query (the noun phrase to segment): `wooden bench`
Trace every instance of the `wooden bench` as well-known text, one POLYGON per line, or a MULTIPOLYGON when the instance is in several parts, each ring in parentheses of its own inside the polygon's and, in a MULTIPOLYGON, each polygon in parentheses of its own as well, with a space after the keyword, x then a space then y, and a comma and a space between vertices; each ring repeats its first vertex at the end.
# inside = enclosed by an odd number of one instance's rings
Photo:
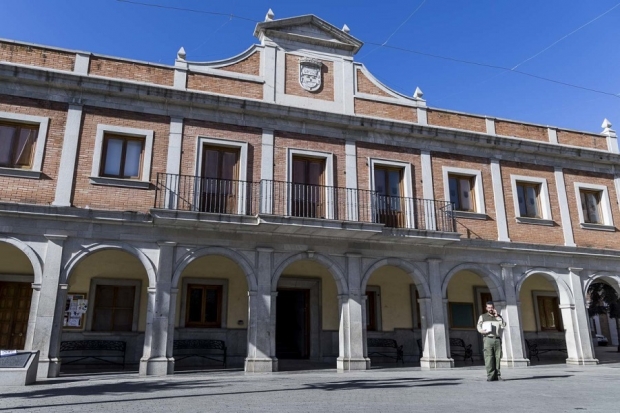
POLYGON ((393 359, 397 362, 400 361, 404 364, 403 349, 403 345, 398 346, 397 341, 392 339, 378 338, 367 338, 368 357, 377 356, 393 359), (382 349, 380 350, 370 351, 371 348, 378 349, 382 349), (394 349, 394 351, 389 351, 389 349, 394 349))
POLYGON ((463 361, 470 359, 473 363, 473 352, 471 343, 466 345, 463 339, 459 338, 450 338, 450 346, 451 358, 456 356, 463 357, 463 361))
POLYGON ((125 367, 126 342, 121 341, 101 340, 78 340, 74 341, 62 341, 60 347, 60 356, 63 361, 62 364, 97 364, 95 363, 78 363, 87 359, 93 359, 108 364, 121 365, 125 367))
POLYGON ((173 340, 173 356, 176 362, 192 357, 199 357, 221 363, 226 369, 227 363, 227 349, 224 341, 220 340, 192 339, 187 340, 173 340))
POLYGON ((560 352, 567 353, 566 344, 565 339, 555 338, 536 338, 532 339, 526 339, 525 341, 528 349, 529 357, 536 357, 539 362, 539 355, 543 353, 555 351, 560 352))

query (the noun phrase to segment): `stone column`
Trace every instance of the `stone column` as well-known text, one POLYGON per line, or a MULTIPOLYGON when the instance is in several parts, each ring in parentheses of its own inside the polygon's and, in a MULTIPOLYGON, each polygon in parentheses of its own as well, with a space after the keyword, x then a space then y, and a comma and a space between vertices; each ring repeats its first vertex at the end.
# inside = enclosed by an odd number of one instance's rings
POLYGON ((25 346, 23 347, 27 350, 33 350, 33 342, 35 331, 38 308, 40 297, 41 288, 41 284, 32 283, 32 293, 31 304, 29 314, 25 346))
POLYGON ((146 325, 144 339, 143 354, 140 360, 139 373, 142 376, 147 375, 147 371, 148 361, 151 357, 151 351, 153 343, 153 323, 157 290, 157 287, 148 287, 147 304, 146 325))
POLYGON ((175 328, 177 301, 179 289, 172 285, 170 292, 170 311, 168 321, 167 345, 166 356, 168 359, 168 370, 167 374, 174 374, 174 368, 173 345, 175 328))
POLYGON ((277 371, 277 359, 275 355, 275 301, 277 293, 271 291, 271 278, 273 274, 273 250, 269 248, 257 248, 257 280, 258 284, 257 291, 249 291, 249 312, 247 356, 245 362, 245 372, 268 372, 277 371))
POLYGON ((441 260, 437 259, 428 259, 428 272, 431 297, 424 297, 419 300, 420 304, 422 331, 422 336, 424 352, 420 362, 422 369, 450 368, 454 367, 454 360, 450 358, 449 353, 448 328, 446 307, 447 303, 444 303, 442 288, 442 279, 439 267, 441 260))
POLYGON ((174 263, 174 254, 176 243, 172 242, 160 242, 159 260, 158 261, 157 282, 155 290, 154 305, 151 319, 150 338, 150 350, 147 358, 145 353, 140 362, 140 375, 152 375, 159 376, 168 374, 174 372, 174 359, 168 359, 168 338, 171 303, 171 283, 173 275, 174 263))
POLYGON ((62 331, 62 314, 65 304, 67 288, 67 284, 60 284, 60 277, 62 266, 62 259, 64 244, 67 237, 63 235, 44 235, 48 240, 43 269, 43 274, 36 313, 35 325, 31 349, 40 351, 37 375, 38 379, 58 376, 60 368, 59 349, 62 331))
POLYGON ((579 274, 583 268, 569 268, 569 272, 566 276, 568 285, 572 293, 574 303, 569 302, 568 297, 564 294, 560 293, 560 307, 562 314, 562 318, 566 332, 567 354, 568 352, 567 364, 578 365, 595 365, 599 363, 595 357, 589 327, 587 312, 585 304, 585 295, 579 274))
POLYGON ((503 335, 502 346, 503 344, 503 351, 502 366, 513 367, 527 367, 530 363, 529 359, 525 359, 524 344, 520 320, 519 309, 517 294, 513 271, 514 264, 508 263, 501 263, 502 277, 504 281, 504 286, 506 301, 501 312, 503 318, 507 325, 503 335))

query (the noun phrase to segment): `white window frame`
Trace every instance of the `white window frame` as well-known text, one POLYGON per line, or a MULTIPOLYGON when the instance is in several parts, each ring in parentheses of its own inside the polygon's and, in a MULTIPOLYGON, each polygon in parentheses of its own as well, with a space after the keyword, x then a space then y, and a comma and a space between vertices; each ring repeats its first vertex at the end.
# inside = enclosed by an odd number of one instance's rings
POLYGON ((48 132, 49 118, 45 117, 5 112, 0 112, 0 121, 4 121, 38 126, 38 133, 31 169, 12 168, 6 167, 0 167, 0 175, 7 176, 39 179, 41 177, 43 160, 48 132))
POLYGON ((96 135, 91 174, 90 180, 91 184, 99 185, 116 186, 146 189, 150 188, 150 176, 153 148, 153 142, 154 132, 150 130, 101 124, 97 124, 96 135), (106 133, 144 139, 143 159, 141 175, 141 179, 116 178, 104 177, 100 176, 100 172, 103 153, 103 146, 104 138, 106 133))
POLYGON ((475 212, 459 211, 454 211, 456 216, 465 217, 474 217, 482 219, 486 219, 486 212, 482 174, 480 170, 462 168, 447 166, 442 167, 444 186, 444 200, 450 202, 449 178, 449 174, 453 174, 474 177, 475 179, 474 192, 475 200, 475 212))
MULTIPOLYGON (((414 208, 413 201, 412 168, 411 163, 402 161, 388 160, 377 158, 368 158, 368 164, 370 169, 369 178, 369 187, 371 191, 375 192, 375 178, 374 176, 375 166, 379 166, 397 168, 403 169, 403 193, 402 197, 406 198, 405 206, 406 228, 409 229, 415 229, 414 208)), ((376 211, 372 211, 373 216, 376 211)))
POLYGON ((589 183, 575 182, 574 185, 575 190, 578 215, 581 228, 585 229, 589 229, 609 231, 615 231, 611 206, 607 186, 589 183), (603 223, 586 223, 584 217, 581 205, 581 198, 580 194, 581 190, 590 191, 597 191, 601 192, 600 207, 602 215, 603 223))
MULTIPOLYGON (((325 163, 325 180, 324 184, 325 188, 326 206, 325 211, 326 215, 326 219, 334 219, 335 214, 334 173, 333 153, 327 152, 304 150, 300 149, 288 148, 287 153, 287 163, 286 167, 287 173, 287 177, 286 182, 289 187, 288 183, 292 183, 293 167, 293 157, 298 156, 323 159, 325 163)), ((287 194, 287 211, 289 216, 292 209, 292 198, 291 194, 287 194)))
POLYGON ((239 167, 238 180, 245 183, 239 185, 237 197, 237 214, 245 216, 247 204, 246 194, 248 193, 246 186, 248 183, 247 175, 248 153, 248 144, 247 142, 213 138, 198 135, 197 140, 196 153, 195 176, 197 177, 195 185, 195 199, 194 204, 199 206, 199 180, 203 165, 203 150, 204 146, 210 146, 227 148, 231 148, 239 150, 239 167))
POLYGON ((516 175, 510 175, 513 198, 513 202, 515 210, 515 215, 517 222, 524 223, 537 223, 554 225, 553 224, 547 180, 544 178, 516 175), (523 217, 520 215, 520 211, 518 199, 517 184, 523 182, 521 183, 540 185, 539 198, 541 210, 541 218, 523 217))

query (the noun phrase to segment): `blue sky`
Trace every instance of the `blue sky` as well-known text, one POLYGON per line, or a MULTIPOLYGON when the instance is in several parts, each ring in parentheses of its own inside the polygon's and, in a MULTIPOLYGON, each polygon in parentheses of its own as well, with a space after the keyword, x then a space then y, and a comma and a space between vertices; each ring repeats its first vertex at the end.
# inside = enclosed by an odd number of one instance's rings
MULTIPOLYGON (((514 67, 618 4, 619 0, 503 0, 396 0, 383 2, 360 0, 329 1, 237 0, 220 1, 202 0, 134 0, 139 2, 220 13, 224 16, 142 6, 116 0, 0 0, 0 37, 172 65, 177 50, 184 45, 189 60, 198 61, 220 59, 235 55, 258 41, 252 36, 255 22, 229 16, 234 15, 262 22, 268 9, 272 8, 277 18, 306 14, 314 14, 339 27, 346 23, 354 36, 366 43, 357 56, 382 82, 410 96, 418 85, 423 90, 429 106, 583 130, 599 132, 603 118, 608 118, 620 130, 620 98, 556 84, 510 72, 445 60, 376 46, 368 43, 383 43, 389 38, 387 45, 432 54, 504 67, 514 67)), ((575 32, 543 53, 519 66, 518 70, 564 82, 615 94, 620 93, 620 6, 599 19, 575 32)))

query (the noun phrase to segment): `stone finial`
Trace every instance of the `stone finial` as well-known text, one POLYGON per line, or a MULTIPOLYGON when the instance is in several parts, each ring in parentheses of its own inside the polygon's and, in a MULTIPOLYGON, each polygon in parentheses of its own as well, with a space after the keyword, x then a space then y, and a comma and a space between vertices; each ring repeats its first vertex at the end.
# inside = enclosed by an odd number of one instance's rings
POLYGON ((186 56, 186 52, 183 46, 178 50, 177 55, 177 59, 184 60, 185 60, 186 56))
POLYGON ((608 129, 610 129, 612 125, 610 121, 606 118, 605 118, 601 126, 602 127, 607 130, 608 129))
POLYGON ((265 21, 267 22, 269 21, 273 21, 275 16, 274 12, 271 10, 273 9, 269 9, 265 17, 265 21))
POLYGON ((342 29, 343 32, 348 34, 350 32, 350 28, 346 25, 348 24, 344 24, 343 28, 342 29))
POLYGON ((611 137, 616 137, 616 131, 612 129, 612 125, 610 121, 609 120, 605 118, 601 126, 603 128, 602 135, 610 136, 611 137))
POLYGON ((415 98, 421 99, 422 98, 424 94, 420 88, 418 87, 416 87, 416 89, 413 95, 414 99, 415 98))

